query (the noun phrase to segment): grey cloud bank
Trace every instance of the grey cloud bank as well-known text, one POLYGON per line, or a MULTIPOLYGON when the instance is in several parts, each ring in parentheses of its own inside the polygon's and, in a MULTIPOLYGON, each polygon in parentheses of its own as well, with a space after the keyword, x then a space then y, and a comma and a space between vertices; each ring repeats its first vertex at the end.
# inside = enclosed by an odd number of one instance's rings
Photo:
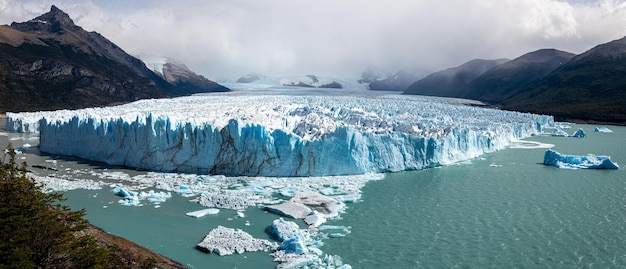
POLYGON ((580 53, 598 44, 621 38, 626 34, 626 1, 609 0, 589 1, 563 1, 549 0, 419 1, 405 0, 387 1, 275 0, 185 1, 57 0, 0 0, 0 24, 9 24, 14 21, 26 21, 48 11, 52 3, 67 12, 77 24, 89 31, 98 31, 131 54, 161 55, 179 59, 195 71, 210 78, 227 77, 234 79, 247 73, 254 72, 275 76, 313 74, 325 76, 357 78, 364 69, 369 66, 392 70, 405 69, 426 72, 451 67, 472 59, 515 58, 527 52, 543 48, 553 48, 580 53))

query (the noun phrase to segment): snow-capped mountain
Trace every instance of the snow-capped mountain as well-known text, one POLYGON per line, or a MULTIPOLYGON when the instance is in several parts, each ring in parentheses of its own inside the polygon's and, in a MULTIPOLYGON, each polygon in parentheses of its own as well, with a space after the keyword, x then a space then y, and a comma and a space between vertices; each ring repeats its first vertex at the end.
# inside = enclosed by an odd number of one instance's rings
POLYGON ((229 91, 229 89, 196 73, 191 70, 183 63, 172 58, 166 57, 140 56, 140 57, 150 69, 171 84, 190 93, 220 92, 229 91))

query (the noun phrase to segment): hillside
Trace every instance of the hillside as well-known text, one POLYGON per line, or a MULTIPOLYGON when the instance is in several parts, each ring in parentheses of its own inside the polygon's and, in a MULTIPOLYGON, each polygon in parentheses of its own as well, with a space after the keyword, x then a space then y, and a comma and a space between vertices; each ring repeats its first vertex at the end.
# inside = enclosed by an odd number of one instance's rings
MULTIPOLYGON (((158 98, 187 95, 193 93, 171 84, 153 72, 140 60, 128 54, 116 45, 96 32, 88 32, 76 25, 68 15, 53 5, 49 12, 26 22, 0 26, 0 112, 13 111, 25 111, 67 109, 102 106, 148 98, 158 98)), ((219 90, 224 90, 220 85, 219 90)))
POLYGON ((523 87, 518 94, 505 99, 502 103, 503 107, 508 109, 555 115, 558 119, 580 119, 589 121, 606 122, 622 124, 626 124, 626 36, 624 38, 607 43, 599 45, 580 55, 573 58, 566 64, 547 75, 523 87))
POLYGON ((406 94, 427 95, 431 96, 454 97, 459 97, 472 81, 484 73, 493 68, 510 60, 507 59, 487 60, 476 59, 456 67, 433 73, 411 84, 404 92, 406 94))
POLYGON ((499 103, 505 99, 515 95, 521 91, 523 86, 532 81, 542 77, 566 63, 575 55, 571 53, 552 49, 543 49, 528 53, 510 61, 497 66, 481 75, 472 81, 459 96, 465 98, 478 100, 490 103, 499 103))

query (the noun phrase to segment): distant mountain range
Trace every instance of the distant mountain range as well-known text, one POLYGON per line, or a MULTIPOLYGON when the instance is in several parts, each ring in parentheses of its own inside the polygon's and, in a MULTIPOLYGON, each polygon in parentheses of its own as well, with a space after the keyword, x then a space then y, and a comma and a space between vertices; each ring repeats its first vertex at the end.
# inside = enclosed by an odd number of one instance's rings
POLYGON ((189 70, 182 72, 174 66, 170 73, 174 77, 184 73, 181 77, 192 78, 188 80, 175 78, 168 80, 152 71, 140 60, 128 54, 116 45, 98 33, 85 31, 74 23, 68 15, 53 5, 49 12, 29 21, 0 26, 0 113, 8 111, 25 111, 67 109, 102 106, 133 101, 140 99, 181 96, 199 92, 228 91, 225 87, 190 75, 189 70))
POLYGON ((358 82, 367 86, 370 90, 379 91, 402 91, 406 89, 410 84, 416 81, 419 77, 417 74, 410 72, 402 70, 398 71, 395 73, 387 73, 376 70, 372 68, 368 68, 362 73, 361 78, 358 82))
POLYGON ((148 66, 154 72, 160 76, 173 86, 187 93, 193 94, 198 93, 227 91, 230 90, 220 85, 219 84, 193 72, 183 63, 174 59, 166 57, 159 57, 155 59, 154 58, 142 59, 148 66))
POLYGON ((476 67, 468 67, 473 61, 460 66, 432 74, 414 83, 405 90, 404 94, 414 94, 463 98, 479 100, 491 105, 510 110, 554 115, 559 120, 576 120, 620 124, 626 124, 626 37, 621 39, 597 46, 578 56, 570 53, 553 49, 544 49, 528 53, 510 61, 496 65, 484 72, 484 67, 489 67, 485 63, 476 67), (476 77, 469 79, 463 70, 478 70, 472 74, 476 77))

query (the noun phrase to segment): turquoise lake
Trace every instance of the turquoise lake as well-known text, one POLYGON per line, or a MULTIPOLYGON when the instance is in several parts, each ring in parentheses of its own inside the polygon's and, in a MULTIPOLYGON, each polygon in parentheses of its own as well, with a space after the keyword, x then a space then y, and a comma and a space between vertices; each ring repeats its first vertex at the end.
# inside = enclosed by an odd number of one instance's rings
MULTIPOLYGON (((565 154, 585 155, 589 153, 611 156, 613 160, 622 166, 620 170, 571 170, 542 165, 544 148, 509 148, 462 163, 426 170, 387 174, 383 180, 369 181, 363 189, 361 202, 350 204, 339 220, 331 220, 327 224, 350 226, 351 233, 344 237, 325 240, 322 249, 326 254, 337 255, 354 268, 626 268, 626 175, 623 165, 626 161, 626 127, 608 126, 613 133, 593 133, 594 125, 573 125, 568 134, 581 127, 590 135, 586 138, 539 136, 525 139, 554 145, 553 149, 565 154)), ((197 251, 194 247, 208 232, 219 225, 242 229, 258 238, 273 239, 267 229, 278 216, 256 208, 248 208, 240 218, 234 210, 221 210, 219 214, 196 219, 185 216, 186 212, 203 209, 186 198, 175 194, 158 208, 152 205, 130 207, 117 204, 118 197, 105 188, 100 190, 78 190, 65 192, 69 205, 77 209, 85 207, 89 221, 110 233, 122 236, 146 246, 193 268, 273 268, 277 265, 267 253, 260 252, 222 257, 197 251)), ((34 146, 20 155, 30 164, 45 163, 53 159, 70 169, 90 169, 94 171, 121 171, 132 175, 142 172, 52 156, 41 155, 34 146)), ((27 143, 37 145, 29 136, 4 132, 0 137, 0 146, 10 142, 17 146, 27 143)))

